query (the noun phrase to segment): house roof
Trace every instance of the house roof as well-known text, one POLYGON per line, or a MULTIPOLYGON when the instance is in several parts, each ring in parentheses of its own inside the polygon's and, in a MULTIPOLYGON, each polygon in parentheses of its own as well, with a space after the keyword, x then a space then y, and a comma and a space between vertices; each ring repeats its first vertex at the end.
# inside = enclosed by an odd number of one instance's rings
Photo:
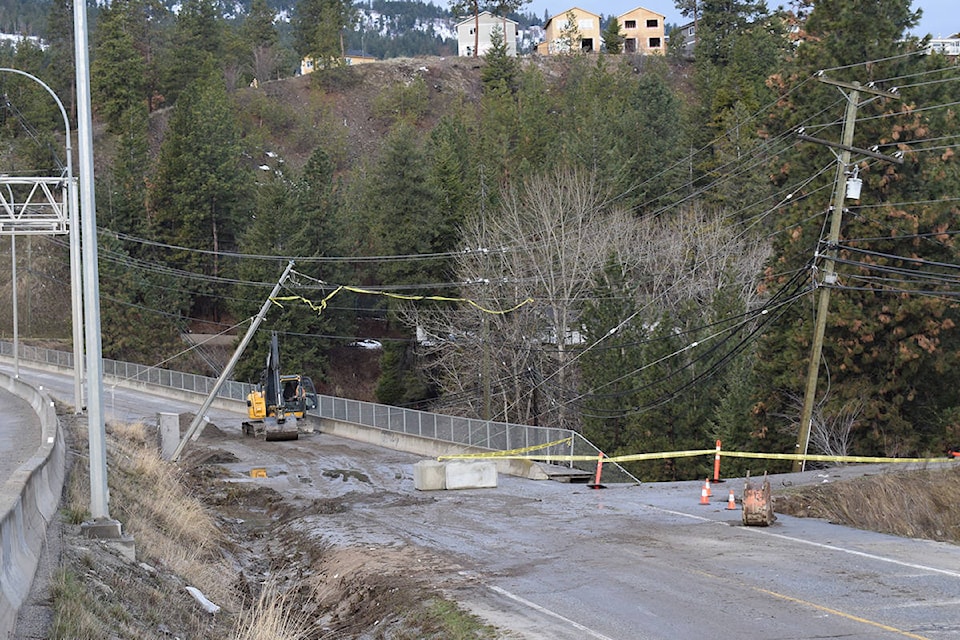
POLYGON ((652 14, 665 18, 665 14, 661 14, 655 11, 646 8, 642 6, 638 6, 628 11, 623 13, 617 17, 621 17, 635 12, 641 10, 646 12, 652 14))
MULTIPOLYGON (((471 15, 457 23, 456 23, 455 27, 458 27, 467 23, 473 23, 477 17, 481 17, 485 15, 489 17, 494 18, 499 21, 503 21, 504 18, 492 14, 491 12, 485 10, 481 12, 476 16, 471 15)), ((519 23, 510 19, 506 18, 506 22, 516 25, 519 23)))
POLYGON ((544 29, 556 18, 561 17, 565 17, 568 12, 572 11, 579 11, 585 14, 588 14, 595 17, 600 18, 600 15, 583 9, 578 7, 574 6, 555 15, 550 17, 544 25, 544 29))

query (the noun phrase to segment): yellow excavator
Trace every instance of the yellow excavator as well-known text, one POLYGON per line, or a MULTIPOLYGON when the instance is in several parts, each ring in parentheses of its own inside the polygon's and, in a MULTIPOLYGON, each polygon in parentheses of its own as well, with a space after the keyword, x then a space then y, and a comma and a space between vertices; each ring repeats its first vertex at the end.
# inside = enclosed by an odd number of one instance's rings
POLYGON ((302 419, 306 411, 317 408, 317 395, 312 381, 309 377, 298 374, 280 374, 278 341, 276 331, 271 335, 271 346, 258 387, 247 395, 248 416, 249 420, 242 423, 243 434, 262 438, 268 441, 296 440, 299 436, 298 420, 302 419))

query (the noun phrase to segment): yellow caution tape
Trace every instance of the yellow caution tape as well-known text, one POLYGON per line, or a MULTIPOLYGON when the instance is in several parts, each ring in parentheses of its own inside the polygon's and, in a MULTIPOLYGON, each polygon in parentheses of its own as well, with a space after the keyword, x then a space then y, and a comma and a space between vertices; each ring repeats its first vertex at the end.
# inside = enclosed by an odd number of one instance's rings
POLYGON ((525 456, 516 455, 523 453, 565 444, 569 444, 572 440, 572 436, 563 439, 539 445, 534 445, 526 447, 503 451, 466 454, 457 454, 438 456, 437 460, 458 459, 497 458, 525 458, 525 456))
POLYGON ((917 463, 938 462, 946 459, 942 457, 934 458, 903 458, 860 456, 838 456, 811 454, 787 454, 767 453, 735 452, 721 451, 719 455, 744 458, 760 458, 780 460, 803 461, 841 462, 860 463, 917 463))
POLYGON ((485 313, 499 315, 510 313, 526 305, 534 302, 533 298, 528 298, 508 309, 491 309, 483 306, 471 299, 429 295, 415 295, 399 294, 381 291, 364 289, 345 285, 341 285, 317 304, 302 296, 286 296, 276 297, 269 299, 275 304, 283 308, 282 302, 290 302, 295 301, 305 303, 319 315, 327 307, 328 301, 343 290, 361 294, 376 295, 397 299, 413 301, 421 301, 425 300, 466 303, 485 313))
MULTIPOLYGON (((945 461, 944 457, 930 458, 901 458, 862 456, 835 456, 812 454, 791 454, 720 451, 721 456, 762 459, 857 463, 927 463, 945 461)), ((507 459, 521 459, 552 462, 587 461, 597 462, 598 455, 517 455, 538 448, 544 448, 565 442, 563 440, 538 447, 487 453, 443 456, 437 459, 448 459, 476 457, 507 459)), ((716 449, 644 453, 607 457, 602 458, 603 463, 620 463, 649 460, 695 457, 703 455, 716 455, 716 449)))
POLYGON ((613 462, 626 462, 648 460, 688 457, 693 457, 715 453, 716 449, 709 449, 705 450, 694 450, 686 451, 664 452, 633 454, 612 457, 607 460, 613 462))

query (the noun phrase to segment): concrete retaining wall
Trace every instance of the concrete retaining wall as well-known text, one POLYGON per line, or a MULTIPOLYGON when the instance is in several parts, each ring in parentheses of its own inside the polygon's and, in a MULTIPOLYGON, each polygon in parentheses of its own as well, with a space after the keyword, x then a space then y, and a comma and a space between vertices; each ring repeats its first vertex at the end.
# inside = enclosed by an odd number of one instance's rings
MULTIPOLYGON (((318 430, 332 435, 365 442, 387 448, 421 455, 429 458, 466 453, 489 453, 489 450, 431 439, 327 418, 321 418, 318 430)), ((549 479, 546 473, 532 461, 496 459, 497 473, 537 480, 549 479)))
POLYGON ((46 395, 22 381, 0 374, 0 387, 28 401, 39 417, 41 426, 41 445, 35 455, 13 473, 0 488, 0 638, 11 639, 16 623, 18 611, 28 596, 44 543, 47 524, 57 513, 65 476, 65 444, 52 401, 46 395))

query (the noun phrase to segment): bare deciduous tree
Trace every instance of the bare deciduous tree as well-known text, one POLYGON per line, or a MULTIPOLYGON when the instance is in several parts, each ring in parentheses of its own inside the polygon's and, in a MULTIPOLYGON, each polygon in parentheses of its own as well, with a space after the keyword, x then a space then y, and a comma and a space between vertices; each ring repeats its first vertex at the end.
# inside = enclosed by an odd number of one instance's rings
POLYGON ((645 284, 638 292, 639 300, 651 309, 650 315, 676 315, 678 310, 689 304, 708 310, 719 291, 740 300, 746 308, 752 308, 760 299, 757 284, 770 250, 768 244, 751 235, 734 235, 721 210, 712 210, 696 205, 684 209, 673 215, 645 219, 638 224, 640 239, 646 250, 636 254, 639 281, 645 284))
MULTIPOLYGON (((850 401, 833 412, 829 412, 827 398, 814 406, 811 418, 808 453, 821 454, 831 456, 844 456, 851 455, 852 433, 863 411, 863 402, 858 400, 850 401)), ((800 414, 803 401, 801 396, 790 395, 790 413, 781 417, 788 417, 794 420, 800 414)), ((795 434, 799 425, 794 422, 786 427, 789 433, 795 434)))
POLYGON ((571 408, 579 397, 579 370, 575 353, 584 350, 584 310, 599 285, 616 272, 644 313, 621 319, 642 324, 693 318, 700 321, 716 312, 718 292, 748 306, 757 295, 756 283, 768 250, 763 243, 734 236, 721 214, 693 208, 670 217, 637 219, 610 202, 595 174, 559 167, 504 193, 498 209, 471 222, 464 231, 465 248, 455 268, 463 296, 475 301, 483 309, 464 305, 442 309, 410 309, 405 319, 419 329, 421 360, 429 377, 438 385, 447 404, 443 410, 507 421, 578 428, 580 419, 571 408), (534 301, 506 314, 483 312, 511 308, 529 297, 534 301), (690 314, 691 307, 704 311, 690 314))
POLYGON ((411 312, 409 317, 426 337, 424 348, 428 373, 464 412, 513 421, 570 426, 564 400, 573 390, 569 363, 571 347, 578 342, 581 332, 579 312, 609 257, 628 254, 635 239, 629 216, 608 203, 595 176, 575 170, 559 168, 550 173, 534 177, 518 188, 507 191, 498 210, 469 224, 463 235, 467 246, 457 265, 458 278, 463 282, 462 293, 487 309, 506 309, 530 297, 534 301, 508 314, 490 314, 470 306, 444 312, 411 312))

